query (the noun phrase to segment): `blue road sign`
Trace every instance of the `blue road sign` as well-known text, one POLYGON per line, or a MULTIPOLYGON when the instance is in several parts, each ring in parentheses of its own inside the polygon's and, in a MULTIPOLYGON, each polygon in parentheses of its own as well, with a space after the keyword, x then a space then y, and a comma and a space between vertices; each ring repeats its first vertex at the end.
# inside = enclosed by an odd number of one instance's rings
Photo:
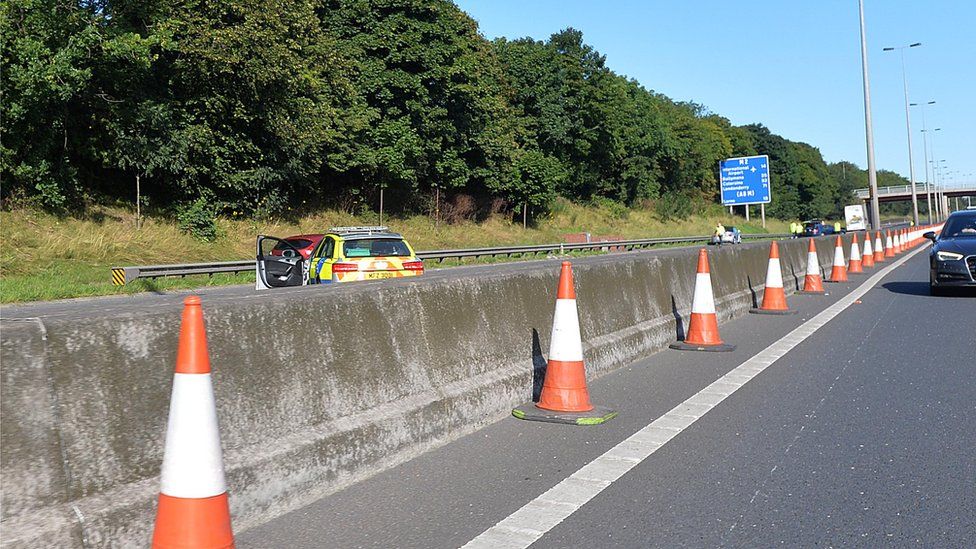
POLYGON ((722 199, 722 204, 727 206, 766 203, 770 203, 770 189, 769 158, 765 155, 747 157, 731 158, 720 162, 720 180, 722 199))

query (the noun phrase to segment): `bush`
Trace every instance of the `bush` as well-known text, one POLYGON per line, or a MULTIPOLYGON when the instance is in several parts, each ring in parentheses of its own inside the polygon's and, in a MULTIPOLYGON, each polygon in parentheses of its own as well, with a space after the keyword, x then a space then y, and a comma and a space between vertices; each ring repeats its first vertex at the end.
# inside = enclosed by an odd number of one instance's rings
POLYGON ((218 228, 216 222, 216 211, 211 202, 205 198, 201 197, 192 202, 183 204, 178 207, 177 214, 180 229, 198 239, 205 241, 214 241, 218 235, 218 228))
POLYGON ((662 221, 666 221, 674 219, 685 219, 691 216, 696 210, 696 206, 694 198, 688 192, 670 192, 662 194, 655 204, 655 210, 658 216, 662 221))

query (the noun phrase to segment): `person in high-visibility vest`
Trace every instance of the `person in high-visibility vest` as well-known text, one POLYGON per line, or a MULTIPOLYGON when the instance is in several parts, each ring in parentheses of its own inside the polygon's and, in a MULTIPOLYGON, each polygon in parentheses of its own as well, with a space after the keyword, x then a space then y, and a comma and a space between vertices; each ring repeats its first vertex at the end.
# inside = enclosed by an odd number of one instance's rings
POLYGON ((796 238, 796 222, 792 222, 791 221, 789 230, 791 238, 796 238))
POLYGON ((796 223, 796 228, 795 233, 796 237, 799 237, 803 235, 804 229, 803 224, 799 222, 796 223))
POLYGON ((834 226, 834 230, 835 234, 837 234, 841 233, 842 227, 841 228, 841 224, 839 221, 835 221, 834 226))
POLYGON ((722 241, 722 237, 723 237, 726 231, 724 225, 720 222, 718 222, 715 228, 715 236, 714 241, 715 239, 716 244, 721 245, 722 241))

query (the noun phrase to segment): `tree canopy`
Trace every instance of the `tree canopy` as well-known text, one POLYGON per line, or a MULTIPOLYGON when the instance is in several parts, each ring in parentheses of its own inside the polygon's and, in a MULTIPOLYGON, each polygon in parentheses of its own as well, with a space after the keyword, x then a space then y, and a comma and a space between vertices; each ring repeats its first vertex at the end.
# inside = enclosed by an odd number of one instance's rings
POLYGON ((502 199, 514 210, 522 203, 541 213, 557 194, 577 201, 610 200, 632 205, 655 201, 666 204, 717 199, 718 161, 733 155, 769 154, 772 166, 773 198, 769 214, 785 218, 836 216, 863 180, 853 163, 826 164, 817 148, 776 135, 760 124, 740 126, 696 103, 675 101, 609 69, 604 58, 577 29, 568 28, 542 40, 529 38, 485 40, 472 19, 448 0, 176 0, 111 1, 8 0, 0 8, 3 65, 0 155, 4 196, 20 193, 53 210, 68 210, 95 199, 133 197, 132 181, 139 176, 148 199, 163 209, 193 203, 221 212, 251 215, 277 212, 303 201, 346 207, 374 208, 380 188, 389 193, 388 208, 424 212, 433 192, 469 194, 482 201, 502 199))

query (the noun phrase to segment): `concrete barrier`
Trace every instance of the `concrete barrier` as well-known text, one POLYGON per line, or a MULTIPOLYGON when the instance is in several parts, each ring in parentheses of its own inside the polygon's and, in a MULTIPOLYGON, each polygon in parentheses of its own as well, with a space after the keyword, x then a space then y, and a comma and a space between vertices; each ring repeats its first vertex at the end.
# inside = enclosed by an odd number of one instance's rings
MULTIPOLYGON (((430 273, 422 278, 336 286, 285 289, 233 297, 204 298, 204 309, 235 530, 242 530, 296 508, 506 416, 541 383, 559 268, 556 259, 513 264, 458 268, 430 273)), ((180 296, 163 296, 155 308, 115 307, 95 314, 3 319, 0 352, 2 424, 2 523, 4 547, 121 547, 149 545, 179 324, 180 296)), ((587 257, 573 260, 588 375, 594 378, 666 347, 687 324, 694 284, 696 247, 587 257)), ((761 299, 769 244, 760 242, 711 249, 711 271, 720 321, 744 313, 761 299)), ((783 241, 780 248, 786 292, 798 290, 805 272, 807 239, 783 241)), ((830 267, 834 239, 817 239, 822 269, 830 267)))

